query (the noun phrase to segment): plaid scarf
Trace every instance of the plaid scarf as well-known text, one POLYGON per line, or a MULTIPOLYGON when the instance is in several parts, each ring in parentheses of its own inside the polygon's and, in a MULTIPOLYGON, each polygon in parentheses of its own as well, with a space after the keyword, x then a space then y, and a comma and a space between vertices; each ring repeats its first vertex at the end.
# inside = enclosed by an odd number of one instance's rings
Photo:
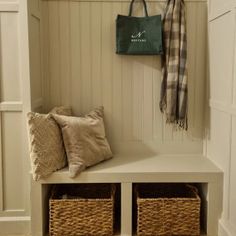
POLYGON ((169 0, 167 4, 165 15, 163 20, 164 42, 164 48, 165 52, 162 59, 163 71, 163 78, 162 82, 161 91, 160 110, 166 114, 167 123, 171 123, 175 124, 181 128, 187 130, 187 62, 187 52, 186 29, 184 0, 169 0))

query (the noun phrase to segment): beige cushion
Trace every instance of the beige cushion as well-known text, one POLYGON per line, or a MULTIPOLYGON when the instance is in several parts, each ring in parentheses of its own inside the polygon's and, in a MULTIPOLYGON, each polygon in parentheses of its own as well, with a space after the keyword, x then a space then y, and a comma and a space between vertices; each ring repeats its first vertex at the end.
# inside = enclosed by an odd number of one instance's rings
POLYGON ((109 144, 106 137, 103 119, 103 107, 99 107, 83 117, 69 117, 65 116, 53 115, 53 116, 60 126, 62 130, 63 138, 68 160, 70 177, 74 177, 83 170, 87 167, 94 165, 100 162, 112 158, 112 153, 109 144))
MULTIPOLYGON (((47 176, 53 172, 64 167, 66 164, 66 157, 60 128, 52 117, 52 114, 42 114, 31 112, 27 114, 28 120, 29 131, 30 147, 30 155, 33 179, 38 180, 47 176)), ((71 109, 61 107, 59 108, 55 108, 50 112, 57 113, 67 115, 71 115, 71 109)))

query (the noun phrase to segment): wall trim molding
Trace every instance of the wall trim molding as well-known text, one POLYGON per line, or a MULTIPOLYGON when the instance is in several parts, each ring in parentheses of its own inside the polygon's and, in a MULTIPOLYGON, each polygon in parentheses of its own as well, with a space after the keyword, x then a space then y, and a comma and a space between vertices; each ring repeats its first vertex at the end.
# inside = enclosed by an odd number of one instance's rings
POLYGON ((21 217, 0 217, 0 227, 1 231, 0 234, 29 234, 30 232, 30 224, 31 218, 28 216, 25 216, 21 217))
POLYGON ((23 111, 23 104, 22 102, 14 101, 10 101, 8 102, 1 102, 0 105, 0 110, 1 112, 10 111, 20 112, 23 111))
POLYGON ((0 3, 0 12, 18 12, 19 10, 19 3, 15 2, 10 3, 8 2, 9 3, 5 2, 1 2, 3 3, 0 3))

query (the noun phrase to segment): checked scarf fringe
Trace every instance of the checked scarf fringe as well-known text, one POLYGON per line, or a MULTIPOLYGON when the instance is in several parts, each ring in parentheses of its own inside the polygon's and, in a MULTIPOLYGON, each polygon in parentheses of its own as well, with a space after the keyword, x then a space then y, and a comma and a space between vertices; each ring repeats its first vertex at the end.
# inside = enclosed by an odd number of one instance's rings
POLYGON ((160 110, 166 115, 167 123, 174 124, 180 128, 187 130, 188 126, 187 117, 187 99, 188 95, 187 80, 187 45, 186 32, 185 9, 184 0, 168 0, 167 6, 165 14, 163 21, 164 47, 165 52, 162 59, 162 66, 163 76, 161 90, 160 110))

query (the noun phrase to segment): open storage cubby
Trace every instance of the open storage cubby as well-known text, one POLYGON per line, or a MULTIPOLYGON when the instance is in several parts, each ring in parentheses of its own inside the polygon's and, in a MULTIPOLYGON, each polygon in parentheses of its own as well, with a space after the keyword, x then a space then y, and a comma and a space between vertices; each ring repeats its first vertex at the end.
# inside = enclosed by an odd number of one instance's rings
POLYGON ((133 216, 132 220, 133 228, 133 234, 142 235, 161 235, 165 234, 168 235, 173 233, 175 235, 199 235, 199 230, 203 236, 207 234, 207 201, 206 196, 208 184, 202 183, 135 183, 133 186, 133 205, 132 212, 133 216))
MULTIPOLYGON (((120 217, 121 211, 120 207, 121 205, 121 188, 120 184, 112 183, 91 183, 87 184, 81 183, 79 184, 46 184, 42 186, 44 199, 43 201, 44 205, 43 210, 43 235, 69 235, 70 229, 69 227, 73 228, 76 224, 78 229, 80 227, 87 232, 92 228, 92 233, 76 233, 79 235, 93 235, 95 231, 94 232, 93 226, 85 225, 91 223, 98 224, 103 225, 102 218, 104 216, 104 221, 108 220, 108 214, 112 219, 109 220, 112 225, 114 235, 119 235, 120 233, 121 215, 120 217), (83 218, 75 212, 81 210, 87 214, 82 222, 83 218), (91 211, 87 211, 87 208, 91 208, 91 211), (105 206, 107 202, 110 206, 105 206), (111 208, 111 203, 113 206, 113 211, 111 208), (67 229, 63 229, 64 227, 68 227, 67 229), (76 220, 76 215, 79 216, 76 220), (114 196, 112 195, 114 190, 114 196), (96 213, 98 214, 96 218, 96 213)), ((107 228, 106 221, 103 228, 107 228)), ((99 228, 102 230, 102 226, 99 228)))

